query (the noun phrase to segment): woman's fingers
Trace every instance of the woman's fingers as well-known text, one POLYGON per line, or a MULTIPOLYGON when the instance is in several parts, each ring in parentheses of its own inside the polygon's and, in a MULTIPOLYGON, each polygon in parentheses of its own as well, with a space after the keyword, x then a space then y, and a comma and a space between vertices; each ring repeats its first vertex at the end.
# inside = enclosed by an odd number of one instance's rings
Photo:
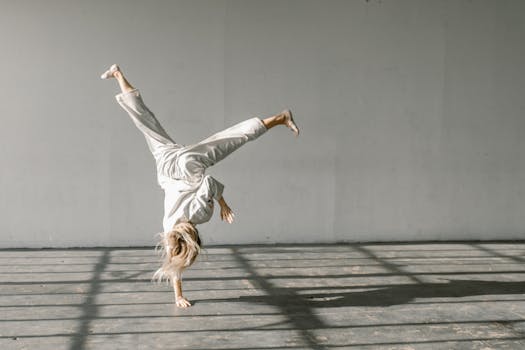
POLYGON ((225 209, 221 210, 221 219, 231 224, 233 222, 234 216, 234 215, 230 208, 223 208, 225 209))
POLYGON ((233 222, 234 216, 234 215, 230 207, 223 201, 223 200, 219 202, 221 205, 220 216, 222 220, 231 224, 233 222))
POLYGON ((191 306, 191 304, 186 298, 182 297, 176 300, 176 306, 180 308, 186 308, 190 306, 191 306))

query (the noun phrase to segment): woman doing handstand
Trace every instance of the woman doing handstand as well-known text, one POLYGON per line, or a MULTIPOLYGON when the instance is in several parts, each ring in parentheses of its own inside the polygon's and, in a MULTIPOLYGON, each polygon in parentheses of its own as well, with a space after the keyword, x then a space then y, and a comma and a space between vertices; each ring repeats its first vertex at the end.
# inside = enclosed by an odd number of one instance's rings
POLYGON ((254 118, 241 122, 202 141, 188 146, 177 144, 166 132, 152 113, 145 105, 139 92, 126 79, 117 65, 113 65, 101 75, 102 79, 116 78, 122 92, 116 96, 116 100, 129 115, 137 127, 144 135, 149 148, 155 159, 157 171, 157 181, 165 192, 163 230, 159 244, 163 252, 164 259, 161 267, 155 272, 154 277, 159 280, 166 279, 172 282, 175 295, 175 299, 177 307, 187 307, 192 304, 182 295, 182 271, 193 263, 200 251, 201 243, 196 225, 208 222, 213 214, 215 200, 219 203, 221 219, 231 224, 235 216, 222 195, 224 186, 212 177, 205 174, 205 170, 218 162, 247 142, 256 139, 268 130, 278 125, 285 125, 298 135, 300 131, 294 122, 290 110, 286 110, 276 115, 264 119, 254 118))

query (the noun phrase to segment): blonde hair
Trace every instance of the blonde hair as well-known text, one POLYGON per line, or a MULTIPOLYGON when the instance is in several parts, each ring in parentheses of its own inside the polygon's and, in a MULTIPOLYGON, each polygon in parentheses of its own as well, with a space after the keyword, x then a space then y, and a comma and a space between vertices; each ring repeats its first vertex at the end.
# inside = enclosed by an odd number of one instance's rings
POLYGON ((191 266, 200 252, 201 248, 201 242, 197 228, 192 223, 186 222, 182 222, 175 225, 171 231, 160 233, 160 240, 155 250, 160 250, 163 258, 162 265, 153 275, 153 279, 158 281, 167 280, 175 280, 180 278, 182 271, 187 267, 191 266))

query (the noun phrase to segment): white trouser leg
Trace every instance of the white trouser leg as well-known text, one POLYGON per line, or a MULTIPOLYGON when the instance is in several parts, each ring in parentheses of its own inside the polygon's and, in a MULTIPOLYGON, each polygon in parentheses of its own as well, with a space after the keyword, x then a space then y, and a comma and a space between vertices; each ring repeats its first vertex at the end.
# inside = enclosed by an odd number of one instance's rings
POLYGON ((177 171, 180 172, 177 176, 182 178, 202 175, 205 168, 212 166, 223 159, 243 145, 247 142, 254 140, 266 132, 267 129, 259 118, 251 118, 215 134, 196 144, 184 147, 180 152, 177 161, 177 171))
POLYGON ((147 107, 144 103, 138 89, 131 90, 132 91, 116 95, 116 99, 121 106, 129 115, 137 127, 145 136, 150 151, 155 155, 165 150, 166 146, 170 146, 175 145, 181 147, 175 143, 163 128, 154 115, 147 107))
POLYGON ((176 152, 183 147, 175 143, 163 128, 154 115, 147 107, 144 103, 138 90, 135 89, 129 92, 118 94, 115 98, 121 106, 129 115, 137 127, 143 134, 150 150, 156 161, 158 176, 169 176, 172 168, 176 152))

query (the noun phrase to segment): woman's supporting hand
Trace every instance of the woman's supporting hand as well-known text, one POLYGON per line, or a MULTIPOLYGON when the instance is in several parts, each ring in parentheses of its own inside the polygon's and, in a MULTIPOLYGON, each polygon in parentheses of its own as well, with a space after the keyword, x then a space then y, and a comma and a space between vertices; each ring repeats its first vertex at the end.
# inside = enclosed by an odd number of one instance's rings
POLYGON ((227 222, 231 224, 232 223, 234 218, 234 214, 233 212, 226 202, 222 196, 218 201, 221 208, 220 214, 222 220, 227 222))
POLYGON ((181 277, 172 280, 173 288, 174 289, 176 306, 180 308, 186 308, 191 306, 191 304, 182 294, 182 282, 180 278, 181 277))
POLYGON ((176 298, 176 306, 180 308, 186 308, 191 306, 191 303, 184 297, 180 297, 176 298))

